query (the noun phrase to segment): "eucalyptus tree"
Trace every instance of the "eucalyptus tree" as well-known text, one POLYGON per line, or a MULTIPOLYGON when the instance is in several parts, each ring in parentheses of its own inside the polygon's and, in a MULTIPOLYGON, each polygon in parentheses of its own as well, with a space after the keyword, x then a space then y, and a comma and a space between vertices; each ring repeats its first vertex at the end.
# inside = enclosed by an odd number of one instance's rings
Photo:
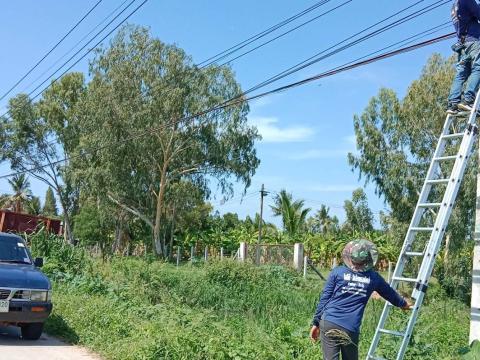
POLYGON ((344 208, 346 215, 346 220, 343 225, 343 229, 350 233, 357 232, 368 232, 373 230, 373 214, 368 205, 366 194, 362 188, 358 188, 352 192, 352 200, 346 200, 344 204, 344 208))
POLYGON ((191 58, 177 46, 166 44, 150 36, 148 29, 140 27, 126 26, 121 29, 108 46, 97 49, 95 58, 90 63, 91 81, 79 115, 81 122, 81 144, 76 165, 76 179, 83 189, 96 195, 108 197, 110 201, 143 221, 151 230, 155 253, 165 257, 165 241, 161 235, 162 225, 166 220, 166 193, 169 186, 180 179, 188 179, 208 197, 210 185, 216 184, 226 196, 233 192, 233 180, 239 181, 247 188, 259 163, 254 146, 255 140, 259 138, 257 130, 247 124, 248 105, 241 104, 198 115, 206 110, 240 94, 241 89, 229 67, 211 67, 200 69, 194 65, 191 58))
POLYGON ((49 88, 43 92, 41 98, 36 103, 25 94, 20 94, 9 100, 9 116, 4 116, 0 122, 1 159, 9 162, 12 169, 21 174, 27 174, 43 182, 52 188, 58 196, 62 210, 65 240, 73 244, 71 217, 76 208, 78 192, 72 184, 68 159, 77 145, 79 132, 77 127, 76 106, 84 91, 84 79, 81 73, 70 73, 57 82, 53 82, 49 88))

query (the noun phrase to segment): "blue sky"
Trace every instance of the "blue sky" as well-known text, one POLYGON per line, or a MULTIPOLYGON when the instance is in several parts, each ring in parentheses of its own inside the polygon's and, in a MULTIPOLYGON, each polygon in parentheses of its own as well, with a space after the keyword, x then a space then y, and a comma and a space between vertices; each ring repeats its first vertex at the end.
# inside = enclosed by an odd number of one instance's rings
MULTIPOLYGON (((446 41, 414 52, 367 66, 251 103, 250 122, 258 127, 264 139, 256 145, 261 164, 244 199, 240 200, 243 187, 237 185, 235 197, 223 204, 219 195, 211 201, 219 212, 237 212, 242 217, 255 214, 259 207, 259 190, 262 182, 270 193, 266 199, 265 218, 278 224, 278 219, 273 218, 268 205, 272 203, 273 193, 284 188, 293 193, 293 197, 304 199, 313 212, 323 203, 329 206, 332 213, 344 220, 342 205, 354 189, 365 184, 348 166, 346 154, 355 149, 352 115, 360 113, 382 86, 392 88, 402 96, 411 82, 418 77, 428 57, 435 51, 450 56, 450 42, 446 41)), ((172 1, 151 0, 128 22, 151 27, 153 35, 168 43, 175 43, 186 51, 198 63, 242 40, 314 4, 314 0, 273 0, 253 1, 190 0, 172 1)), ((245 89, 283 70, 416 1, 370 0, 352 0, 349 4, 232 63, 237 79, 245 89)), ((0 93, 5 92, 98 0, 67 1, 53 0, 16 0, 2 3, 0 29, 3 51, 0 61, 0 93)), ((449 20, 449 4, 303 70, 276 84, 276 86, 324 71, 449 20)), ((119 4, 120 0, 103 0, 94 12, 15 91, 32 89, 27 86, 50 66, 119 4)), ((366 190, 372 210, 377 214, 386 206, 374 193, 374 186, 366 185, 366 190)), ((344 0, 332 0, 327 4, 283 29, 294 26, 340 4, 344 0)), ((46 189, 45 185, 31 179, 33 192, 43 199, 46 189)), ((80 71, 87 71, 87 59, 73 69, 80 71)), ((9 185, 3 179, 0 183, 0 191, 9 192, 9 185)), ((0 175, 10 172, 8 164, 1 164, 0 175)), ((434 2, 425 0, 414 9, 418 9, 434 2)), ((0 106, 4 109, 5 101, 0 106)))

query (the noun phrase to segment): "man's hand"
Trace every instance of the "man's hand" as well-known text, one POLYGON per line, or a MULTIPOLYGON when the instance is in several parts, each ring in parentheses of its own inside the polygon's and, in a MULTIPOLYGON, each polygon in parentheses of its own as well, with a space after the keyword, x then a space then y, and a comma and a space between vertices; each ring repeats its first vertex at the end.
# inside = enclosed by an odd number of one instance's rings
POLYGON ((318 341, 319 336, 320 332, 320 331, 319 327, 313 325, 310 331, 310 339, 315 342, 318 341))
POLYGON ((400 309, 404 310, 412 310, 414 306, 410 300, 405 298, 404 299, 406 303, 407 304, 400 309))

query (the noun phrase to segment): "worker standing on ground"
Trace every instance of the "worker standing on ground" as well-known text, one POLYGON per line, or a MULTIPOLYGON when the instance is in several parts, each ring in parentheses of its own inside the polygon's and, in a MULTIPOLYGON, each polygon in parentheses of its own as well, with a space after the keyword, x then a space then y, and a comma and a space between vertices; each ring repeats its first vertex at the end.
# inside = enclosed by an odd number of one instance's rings
POLYGON ((375 291, 392 304, 406 310, 411 308, 410 304, 403 298, 373 269, 378 258, 378 253, 374 244, 366 240, 355 240, 348 243, 343 250, 342 257, 344 264, 333 269, 329 275, 315 313, 310 334, 312 340, 317 341, 320 335, 324 360, 338 360, 341 352, 343 360, 358 360, 358 347, 360 328, 364 311, 371 294, 375 291))
POLYGON ((458 61, 456 65, 456 74, 452 84, 448 101, 447 113, 451 114, 455 114, 460 110, 467 111, 471 111, 480 82, 480 7, 475 0, 456 0, 453 5, 452 10, 452 19, 457 35, 458 41, 451 47, 458 55, 458 61), (463 86, 466 82, 466 87, 462 97, 463 86))

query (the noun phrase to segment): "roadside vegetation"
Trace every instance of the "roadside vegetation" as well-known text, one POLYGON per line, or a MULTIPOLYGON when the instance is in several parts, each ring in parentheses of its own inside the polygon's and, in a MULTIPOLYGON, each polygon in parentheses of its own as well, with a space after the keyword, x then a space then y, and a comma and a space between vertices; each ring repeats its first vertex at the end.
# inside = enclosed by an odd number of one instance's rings
MULTIPOLYGON (((320 347, 308 341, 309 324, 323 284, 313 273, 306 280, 294 271, 278 266, 257 267, 228 260, 220 262, 185 264, 178 267, 150 258, 126 258, 114 257, 104 263, 101 259, 93 259, 82 249, 65 245, 61 239, 41 233, 28 239, 35 254, 45 256, 46 262, 44 270, 54 281, 54 311, 46 326, 47 332, 72 342, 85 345, 108 359, 315 359, 321 356, 320 347)), ((468 342, 469 308, 457 300, 450 299, 436 283, 431 289, 410 346, 406 359, 458 359, 468 342)), ((361 343, 361 354, 365 355, 383 305, 382 300, 372 300, 366 310, 361 343)), ((399 322, 406 318, 400 311, 395 315, 399 322)), ((393 354, 387 350, 384 354, 387 358, 393 354)))

